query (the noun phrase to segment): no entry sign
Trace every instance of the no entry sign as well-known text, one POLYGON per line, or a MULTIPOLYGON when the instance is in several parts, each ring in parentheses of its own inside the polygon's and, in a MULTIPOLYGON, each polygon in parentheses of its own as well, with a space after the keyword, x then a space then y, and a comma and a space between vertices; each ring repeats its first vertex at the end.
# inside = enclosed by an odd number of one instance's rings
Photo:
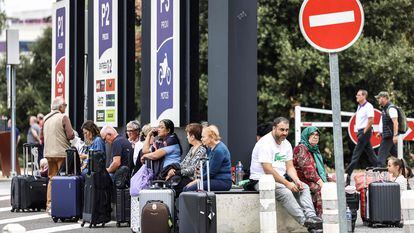
POLYGON ((358 38, 362 32, 364 21, 364 15, 362 7, 358 0, 305 0, 300 8, 299 21, 301 31, 307 42, 320 51, 333 53, 344 50, 351 46, 358 38))

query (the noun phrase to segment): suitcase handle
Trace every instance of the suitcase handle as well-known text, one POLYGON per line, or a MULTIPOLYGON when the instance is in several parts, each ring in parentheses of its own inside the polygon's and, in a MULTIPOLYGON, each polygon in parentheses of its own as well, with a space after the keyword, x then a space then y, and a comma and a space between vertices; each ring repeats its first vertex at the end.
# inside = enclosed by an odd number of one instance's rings
POLYGON ((196 184, 198 184, 198 190, 204 191, 204 182, 203 177, 204 179, 203 168, 203 162, 205 159, 206 163, 206 173, 207 179, 207 191, 210 192, 210 177, 209 158, 205 157, 204 158, 200 158, 199 162, 200 166, 200 181, 196 184))
POLYGON ((66 150, 66 154, 67 154, 65 161, 66 165, 66 175, 69 175, 68 166, 68 157, 71 151, 73 155, 73 160, 74 166, 73 175, 77 176, 76 172, 77 174, 77 168, 76 164, 77 162, 76 157, 78 154, 78 152, 76 148, 72 147, 66 150))
POLYGON ((34 156, 31 152, 31 149, 38 146, 36 144, 28 143, 24 143, 23 146, 24 165, 24 175, 29 175, 29 170, 28 166, 29 162, 29 152, 30 154, 30 162, 32 162, 32 166, 31 173, 33 177, 34 175, 34 156))

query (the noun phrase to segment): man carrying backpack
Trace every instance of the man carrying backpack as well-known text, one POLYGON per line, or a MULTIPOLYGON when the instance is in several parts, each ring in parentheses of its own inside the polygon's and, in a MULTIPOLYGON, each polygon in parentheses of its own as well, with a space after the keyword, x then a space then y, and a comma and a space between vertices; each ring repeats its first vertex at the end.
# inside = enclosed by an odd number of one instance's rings
POLYGON ((403 120, 405 120, 405 115, 403 114, 401 109, 390 102, 388 92, 382 91, 377 95, 375 97, 382 108, 381 119, 379 127, 382 138, 378 154, 378 167, 385 167, 387 157, 390 155, 397 157, 397 143, 399 134, 405 133, 403 120))

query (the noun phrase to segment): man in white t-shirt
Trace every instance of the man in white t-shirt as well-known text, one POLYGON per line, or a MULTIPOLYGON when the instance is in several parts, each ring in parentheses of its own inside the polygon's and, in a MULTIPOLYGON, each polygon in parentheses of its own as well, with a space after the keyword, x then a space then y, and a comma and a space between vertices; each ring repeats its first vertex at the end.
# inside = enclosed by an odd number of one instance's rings
POLYGON ((372 127, 374 119, 374 109, 372 104, 367 101, 368 92, 362 89, 357 92, 356 96, 356 100, 358 103, 358 107, 356 113, 356 121, 355 128, 357 131, 358 142, 353 151, 351 161, 345 171, 348 175, 347 177, 346 184, 349 185, 352 173, 359 161, 361 154, 365 152, 372 167, 373 166, 377 166, 378 161, 374 151, 370 142, 370 139, 372 135, 372 127))
MULTIPOLYGON (((298 177, 292 161, 292 146, 286 139, 289 129, 289 121, 283 117, 274 119, 272 131, 260 139, 256 144, 253 150, 250 171, 250 179, 258 181, 263 174, 271 174, 274 178, 276 182, 276 191, 275 189, 276 198, 294 219, 300 224, 306 227, 312 232, 318 232, 322 227, 322 219, 316 215, 312 201, 309 188, 306 184, 301 182, 298 177), (293 181, 288 181, 285 177, 286 173, 293 181)), ((258 184, 256 184, 255 189, 258 190, 258 184)))
POLYGON ((382 91, 375 97, 378 101, 379 104, 382 108, 381 119, 379 127, 382 138, 378 154, 378 166, 383 167, 386 165, 386 158, 390 155, 397 157, 398 155, 397 151, 398 131, 398 112, 395 105, 390 102, 388 92, 382 91))

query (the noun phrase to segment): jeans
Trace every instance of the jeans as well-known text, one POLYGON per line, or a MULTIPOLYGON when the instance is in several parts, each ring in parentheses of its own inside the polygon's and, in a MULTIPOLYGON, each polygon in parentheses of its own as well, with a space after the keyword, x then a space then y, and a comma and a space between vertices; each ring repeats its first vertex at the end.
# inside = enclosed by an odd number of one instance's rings
MULTIPOLYGON (((232 181, 230 180, 226 180, 210 179, 210 190, 213 191, 226 191, 230 190, 232 185, 232 181)), ((187 186, 183 188, 183 192, 190 191, 196 191, 197 189, 197 184, 187 187, 189 186, 187 186)), ((207 182, 205 179, 203 182, 204 190, 208 191, 207 190, 207 182)))
MULTIPOLYGON (((314 208, 311 196, 309 186, 303 182, 303 188, 300 192, 294 193, 290 190, 284 185, 280 183, 276 182, 275 193, 276 199, 299 224, 304 225, 306 218, 314 217, 317 216, 314 208)), ((255 190, 259 190, 258 188, 259 184, 255 184, 255 190)))
POLYGON ((52 178, 57 175, 57 174, 66 158, 64 157, 47 157, 48 165, 48 174, 49 180, 47 190, 47 208, 50 208, 52 203, 51 193, 52 187, 52 178))
POLYGON ((394 143, 392 138, 383 138, 381 142, 378 154, 379 158, 377 167, 385 167, 386 163, 386 160, 390 154, 391 155, 397 157, 398 155, 397 149, 397 145, 395 144, 394 143))

